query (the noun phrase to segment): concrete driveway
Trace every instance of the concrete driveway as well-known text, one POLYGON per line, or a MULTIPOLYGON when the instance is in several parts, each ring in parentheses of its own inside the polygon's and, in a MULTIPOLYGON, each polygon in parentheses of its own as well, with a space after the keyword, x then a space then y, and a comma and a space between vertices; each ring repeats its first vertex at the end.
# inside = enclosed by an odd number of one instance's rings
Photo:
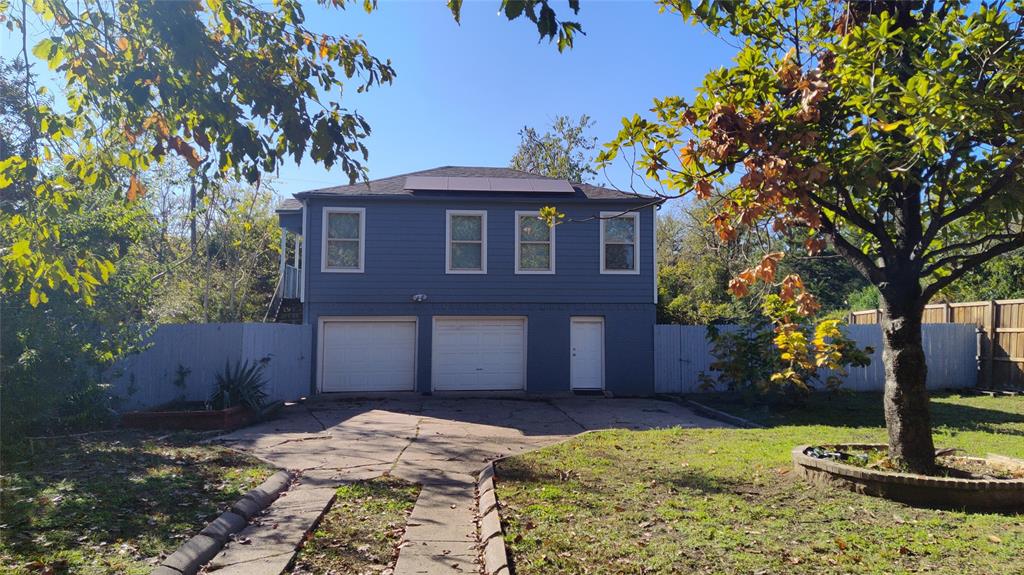
MULTIPOLYGON (((301 509, 310 517, 294 518, 284 516, 273 518, 276 531, 283 524, 303 533, 317 520, 312 511, 319 496, 321 510, 328 505, 334 488, 344 481, 368 479, 387 473, 424 486, 409 521, 394 574, 469 573, 478 571, 477 562, 474 488, 476 475, 492 459, 543 447, 588 430, 620 428, 636 430, 669 427, 719 427, 722 423, 699 416, 677 403, 648 399, 611 399, 600 397, 568 397, 539 400, 407 396, 390 399, 366 400, 323 398, 284 409, 280 418, 223 436, 220 440, 279 466, 302 474, 298 486, 269 510, 287 514, 288 500, 307 503, 301 509)), ((258 570, 261 556, 279 563, 290 556, 281 532, 268 542, 273 548, 261 554, 259 528, 245 535, 253 543, 246 549, 227 547, 210 566, 230 572, 275 572, 275 567, 258 570)))

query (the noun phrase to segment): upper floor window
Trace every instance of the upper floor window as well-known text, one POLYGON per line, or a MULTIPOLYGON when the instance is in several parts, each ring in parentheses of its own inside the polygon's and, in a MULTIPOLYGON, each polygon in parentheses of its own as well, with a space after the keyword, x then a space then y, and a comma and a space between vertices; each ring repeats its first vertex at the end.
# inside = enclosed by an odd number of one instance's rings
POLYGON ((639 274, 639 213, 601 212, 601 273, 639 274))
POLYGON ((555 229, 540 218, 539 212, 531 212, 517 211, 515 215, 516 219, 516 261, 515 273, 520 274, 551 274, 555 272, 555 229))
POLYGON ((364 266, 365 240, 365 208, 338 208, 330 207, 324 209, 323 222, 323 233, 322 272, 345 272, 356 273, 363 272, 364 266))
POLYGON ((446 273, 487 273, 487 211, 447 210, 446 215, 446 273))

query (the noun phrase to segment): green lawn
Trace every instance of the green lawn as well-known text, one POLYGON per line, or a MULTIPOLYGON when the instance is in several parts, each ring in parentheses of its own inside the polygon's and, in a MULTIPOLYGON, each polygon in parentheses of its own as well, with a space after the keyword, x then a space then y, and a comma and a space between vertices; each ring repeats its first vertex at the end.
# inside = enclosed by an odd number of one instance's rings
POLYGON ((347 484, 338 489, 335 502, 298 555, 292 572, 296 574, 361 574, 380 573, 394 567, 398 551, 397 547, 405 530, 406 520, 414 505, 420 490, 419 486, 388 477, 347 484))
MULTIPOLYGON (((804 442, 884 441, 880 394, 816 398, 803 410, 775 413, 733 406, 725 398, 703 397, 702 401, 772 426, 767 429, 666 430, 643 432, 613 431, 589 434, 566 443, 503 461, 498 468, 498 496, 510 551, 518 575, 539 573, 856 574, 910 573, 1021 574, 1024 554, 1024 515, 980 514, 921 509, 845 491, 808 486, 791 474, 790 449, 804 442)), ((972 453, 996 452, 1024 458, 1024 397, 963 397, 953 395, 933 399, 937 445, 962 447, 972 453)))
POLYGON ((13 574, 143 574, 153 569, 152 557, 171 552, 225 508, 272 474, 272 467, 222 447, 196 444, 195 434, 177 434, 161 439, 154 433, 119 431, 36 442, 33 452, 8 465, 0 479, 0 572, 13 574))

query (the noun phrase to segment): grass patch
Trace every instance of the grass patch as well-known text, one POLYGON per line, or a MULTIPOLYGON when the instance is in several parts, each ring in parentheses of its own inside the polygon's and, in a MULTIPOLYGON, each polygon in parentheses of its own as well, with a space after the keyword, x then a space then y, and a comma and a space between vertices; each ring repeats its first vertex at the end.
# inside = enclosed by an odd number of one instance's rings
POLYGON ((404 532, 408 515, 412 510, 420 490, 420 486, 389 477, 383 477, 371 480, 351 483, 339 487, 333 505, 298 555, 292 572, 296 574, 315 574, 334 573, 357 574, 379 573, 394 567, 398 552, 398 545, 404 532))
POLYGON ((154 432, 118 431, 70 438, 57 438, 35 443, 34 452, 8 466, 0 480, 0 564, 3 572, 14 575, 42 573, 118 574, 148 573, 154 566, 151 558, 174 551, 185 540, 199 531, 223 509, 271 475, 273 468, 251 458, 219 446, 196 445, 196 434, 178 434, 158 439, 154 432))
MULTIPOLYGON (((677 573, 848 574, 954 573, 1019 574, 1024 548, 1024 515, 978 514, 915 508, 877 498, 810 486, 791 474, 790 449, 799 443, 885 442, 880 394, 814 399, 808 408, 781 414, 717 403, 713 406, 773 426, 767 429, 675 429, 640 432, 614 431, 589 434, 560 445, 505 460, 499 466, 497 488, 509 547, 518 575, 542 573, 677 573)), ((1024 397, 964 397, 949 395, 932 400, 938 445, 961 447, 974 454, 993 452, 1024 458, 1024 397)))

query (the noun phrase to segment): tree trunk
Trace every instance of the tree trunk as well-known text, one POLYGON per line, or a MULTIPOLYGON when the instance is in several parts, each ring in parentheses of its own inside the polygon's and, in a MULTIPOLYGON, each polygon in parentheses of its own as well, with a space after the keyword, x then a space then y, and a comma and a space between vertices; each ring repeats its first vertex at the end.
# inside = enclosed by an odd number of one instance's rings
POLYGON ((882 302, 883 361, 885 376, 884 410, 889 440, 889 454, 893 460, 903 463, 912 473, 933 474, 935 466, 934 444, 932 439, 927 389, 926 388, 927 368, 922 343, 922 325, 923 305, 915 295, 909 294, 905 297, 887 297, 883 293, 882 302))

